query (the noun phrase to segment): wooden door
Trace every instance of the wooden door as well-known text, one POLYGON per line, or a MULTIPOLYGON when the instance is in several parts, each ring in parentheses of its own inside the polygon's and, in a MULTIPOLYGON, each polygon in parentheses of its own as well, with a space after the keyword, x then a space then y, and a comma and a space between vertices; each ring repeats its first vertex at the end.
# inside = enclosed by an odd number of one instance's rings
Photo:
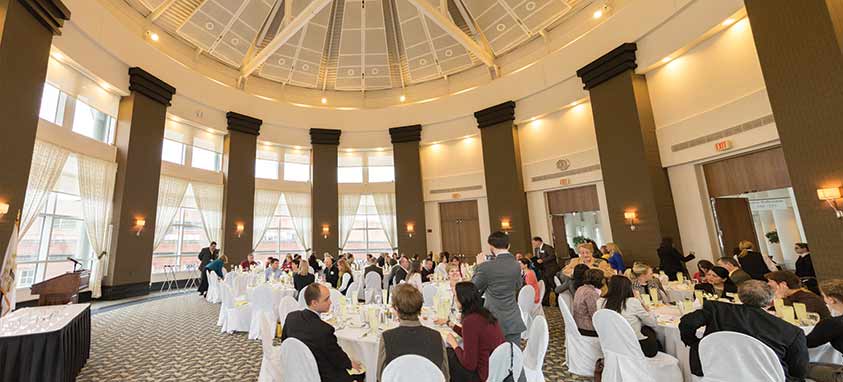
POLYGON ((558 256, 565 258, 568 256, 567 250, 568 246, 567 239, 567 234, 565 228, 564 215, 551 215, 552 238, 552 242, 558 256))
POLYGON ((473 262, 476 254, 480 252, 480 234, 477 201, 472 200, 470 201, 440 203, 440 217, 442 244, 443 251, 447 251, 453 255, 464 256, 464 261, 473 262))
POLYGON ((727 256, 732 254, 733 249, 738 247, 739 242, 745 240, 752 242, 756 249, 759 248, 752 215, 748 198, 712 198, 712 202, 715 213, 715 220, 718 227, 718 233, 721 245, 722 254, 727 256))

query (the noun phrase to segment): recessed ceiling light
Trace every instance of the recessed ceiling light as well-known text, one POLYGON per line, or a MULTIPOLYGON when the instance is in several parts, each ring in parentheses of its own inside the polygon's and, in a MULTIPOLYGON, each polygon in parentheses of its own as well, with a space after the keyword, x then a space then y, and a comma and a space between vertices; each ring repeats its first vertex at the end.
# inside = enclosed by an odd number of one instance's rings
POLYGON ((598 19, 602 17, 603 16, 603 12, 602 8, 597 10, 593 13, 593 18, 596 19, 598 19))
POLYGON ((405 102, 406 100, 406 96, 402 94, 399 98, 400 102, 405 102))
POLYGON ((321 99, 321 103, 323 104, 327 104, 328 101, 327 98, 323 97, 321 99))
POLYGON ((667 63, 671 61, 671 59, 668 55, 668 57, 665 57, 662 59, 661 60, 662 63, 667 63))
POLYGON ((147 31, 147 35, 148 35, 150 40, 154 42, 160 41, 159 40, 159 35, 156 33, 152 31, 147 31))
POLYGON ((728 18, 722 22, 722 26, 727 27, 733 24, 736 21, 732 18, 728 18))

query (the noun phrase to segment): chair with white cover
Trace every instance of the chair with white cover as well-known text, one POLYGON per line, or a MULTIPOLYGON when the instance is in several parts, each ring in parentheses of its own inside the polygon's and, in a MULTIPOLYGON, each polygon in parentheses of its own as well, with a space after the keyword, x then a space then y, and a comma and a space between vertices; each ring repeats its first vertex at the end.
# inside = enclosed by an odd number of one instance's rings
POLYGON ((362 281, 356 282, 357 284, 356 294, 358 301, 365 301, 365 284, 364 280, 362 281))
POLYGON ((592 321, 599 336, 599 340, 604 357, 604 368, 601 379, 605 382, 621 382, 625 381, 644 382, 679 381, 683 380, 682 372, 679 367, 677 359, 667 354, 660 352, 654 357, 650 358, 645 357, 635 334, 629 323, 617 312, 606 309, 599 309, 593 316, 592 321))
POLYGON ((302 290, 298 292, 298 302, 299 304, 302 308, 306 308, 307 306, 306 302, 305 301, 305 292, 304 294, 305 288, 302 289, 302 290))
POLYGON ((536 304, 535 315, 544 315, 544 310, 543 310, 541 301, 543 301, 546 292, 546 288, 544 280, 540 280, 538 281, 539 291, 539 302, 540 303, 536 304))
POLYGON ((206 269, 208 284, 208 289, 206 295, 206 299, 208 302, 216 304, 221 302, 218 285, 220 284, 219 278, 215 272, 206 269))
POLYGON ((360 289, 360 285, 357 281, 353 281, 349 286, 347 290, 346 295, 348 297, 354 297, 358 295, 358 290, 360 289))
POLYGON ((511 371, 515 381, 519 381, 519 376, 522 374, 524 361, 523 354, 520 348, 509 342, 504 342, 495 349, 491 354, 489 358, 489 367, 488 376, 486 382, 503 382, 509 375, 511 371))
POLYGON ((221 311, 225 311, 222 322, 221 331, 230 334, 236 331, 244 332, 248 332, 250 328, 251 316, 251 308, 248 302, 235 300, 231 289, 228 285, 220 284, 220 292, 222 299, 221 311))
POLYGON ((336 289, 330 289, 330 291, 331 309, 336 312, 340 312, 340 307, 341 301, 345 299, 345 296, 336 289))
POLYGON ((282 342, 280 348, 281 368, 284 372, 282 379, 283 382, 319 382, 320 378, 316 361, 314 356, 308 347, 302 342, 295 338, 289 337, 282 342))
POLYGON ((603 357, 598 338, 594 337, 583 336, 579 331, 577 327, 570 309, 564 299, 558 300, 560 310, 564 320, 566 359, 569 372, 576 375, 590 377, 594 375, 596 361, 603 357))
POLYGON ((275 336, 275 324, 266 321, 262 321, 261 326, 262 356, 261 365, 258 382, 279 382, 282 380, 283 372, 280 365, 281 355, 280 346, 273 346, 273 340, 275 336))
POLYGON ((278 306, 279 321, 283 327, 288 314, 294 311, 305 309, 292 297, 290 296, 284 296, 278 306))
POLYGON ((365 277, 365 301, 367 304, 372 303, 384 303, 381 301, 382 297, 382 282, 381 277, 378 273, 374 272, 369 272, 365 277))
POLYGON ((273 309, 273 292, 271 288, 268 284, 262 284, 254 289, 249 300, 249 304, 251 307, 251 321, 248 336, 249 339, 260 339, 262 328, 265 326, 271 326, 274 334, 274 326, 277 321, 276 313, 273 309))
POLYGON ((438 287, 434 283, 430 283, 423 286, 422 294, 423 294, 424 305, 429 307, 434 305, 434 297, 438 292, 438 287))
POLYGON ((517 303, 520 309, 522 319, 527 329, 522 335, 522 339, 529 339, 529 330, 536 312, 536 305, 541 305, 534 302, 535 294, 535 289, 529 285, 524 285, 519 291, 517 299, 517 303))
POLYGON ((572 293, 568 290, 566 290, 559 294, 557 298, 557 302, 561 300, 564 301, 568 309, 569 313, 573 314, 572 305, 573 301, 573 297, 572 293))
POLYGON ((704 376, 698 381, 703 382, 722 382, 731 381, 754 382, 785 382, 785 376, 784 371, 776 354, 773 350, 757 339, 738 332, 723 331, 713 333, 706 336, 699 342, 699 356, 704 376), (740 367, 722 367, 729 364, 740 365, 740 367))
POLYGON ((382 374, 382 382, 441 382, 445 381, 444 376, 439 368, 432 362, 426 358, 412 354, 397 357, 386 365, 382 374))
POLYGON ((545 382, 542 370, 544 360, 549 342, 549 331, 547 322, 544 316, 536 316, 529 329, 529 338, 524 353, 524 371, 527 382, 545 382))

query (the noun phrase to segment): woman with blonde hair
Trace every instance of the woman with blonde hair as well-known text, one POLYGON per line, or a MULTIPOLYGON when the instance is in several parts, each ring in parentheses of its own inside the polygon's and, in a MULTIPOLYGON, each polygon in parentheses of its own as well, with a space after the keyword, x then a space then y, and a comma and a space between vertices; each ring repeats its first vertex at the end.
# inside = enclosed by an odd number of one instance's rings
POLYGON ((314 274, 310 273, 310 268, 308 260, 303 259, 299 261, 299 266, 298 273, 294 274, 293 277, 294 286, 297 292, 297 293, 316 280, 314 274))
POLYGON ((742 269, 750 275, 754 280, 766 281, 764 275, 769 272, 773 272, 777 270, 775 263, 767 256, 753 250, 754 246, 752 242, 745 240, 741 240, 738 245, 740 252, 737 259, 742 269))
POLYGON ((669 296, 658 278, 654 277, 652 267, 645 263, 639 262, 635 262, 631 268, 624 274, 631 280, 633 290, 642 295, 649 295, 652 290, 658 290, 658 295, 660 300, 666 303, 672 302, 669 296))
POLYGON ((341 258, 338 262, 339 277, 340 283, 338 290, 345 295, 348 288, 351 283, 352 279, 352 271, 349 266, 348 262, 345 258, 341 258))
POLYGON ((605 259, 594 257, 594 247, 589 243, 582 243, 576 246, 579 254, 579 257, 572 259, 565 267, 562 271, 563 274, 568 277, 572 277, 573 271, 576 266, 580 264, 586 264, 589 268, 598 269, 604 272, 606 278, 610 277, 616 273, 605 259))
POLYGON ((612 242, 608 242, 606 246, 609 253, 609 258, 607 259, 612 269, 614 269, 618 274, 622 274, 625 270, 625 266, 622 253, 618 245, 612 242))

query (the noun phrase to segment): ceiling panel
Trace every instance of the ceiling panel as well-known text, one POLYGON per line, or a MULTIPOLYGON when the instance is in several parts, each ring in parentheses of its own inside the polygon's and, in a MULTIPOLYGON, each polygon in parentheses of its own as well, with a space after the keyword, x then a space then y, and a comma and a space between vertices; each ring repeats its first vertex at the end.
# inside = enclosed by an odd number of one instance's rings
POLYGON ((517 44, 526 40, 530 37, 524 28, 514 16, 510 9, 501 2, 496 0, 463 0, 466 7, 469 12, 479 25, 483 33, 487 39, 493 51, 496 55, 500 55, 513 47, 517 44))
POLYGON ((536 33, 569 11, 571 8, 567 3, 561 0, 502 0, 532 33, 536 33))
MULTIPOLYGON (((260 75, 277 81, 305 87, 314 88, 318 87, 319 83, 318 79, 322 56, 327 36, 328 25, 330 21, 331 7, 327 5, 318 14, 267 60, 261 68, 260 75)), ((292 18, 296 16, 313 0, 298 0, 293 2, 292 18)))
POLYGON ((277 0, 208 0, 201 4, 179 29, 178 33, 215 57, 237 67, 241 65, 250 46, 259 32, 276 1, 277 0))
POLYGON ((340 36, 339 55, 337 60, 336 89, 343 90, 384 89, 392 87, 389 65, 383 4, 381 0, 344 0, 343 25, 340 36))
POLYGON ((141 4, 142 4, 148 9, 151 11, 154 10, 167 0, 139 0, 141 4))

